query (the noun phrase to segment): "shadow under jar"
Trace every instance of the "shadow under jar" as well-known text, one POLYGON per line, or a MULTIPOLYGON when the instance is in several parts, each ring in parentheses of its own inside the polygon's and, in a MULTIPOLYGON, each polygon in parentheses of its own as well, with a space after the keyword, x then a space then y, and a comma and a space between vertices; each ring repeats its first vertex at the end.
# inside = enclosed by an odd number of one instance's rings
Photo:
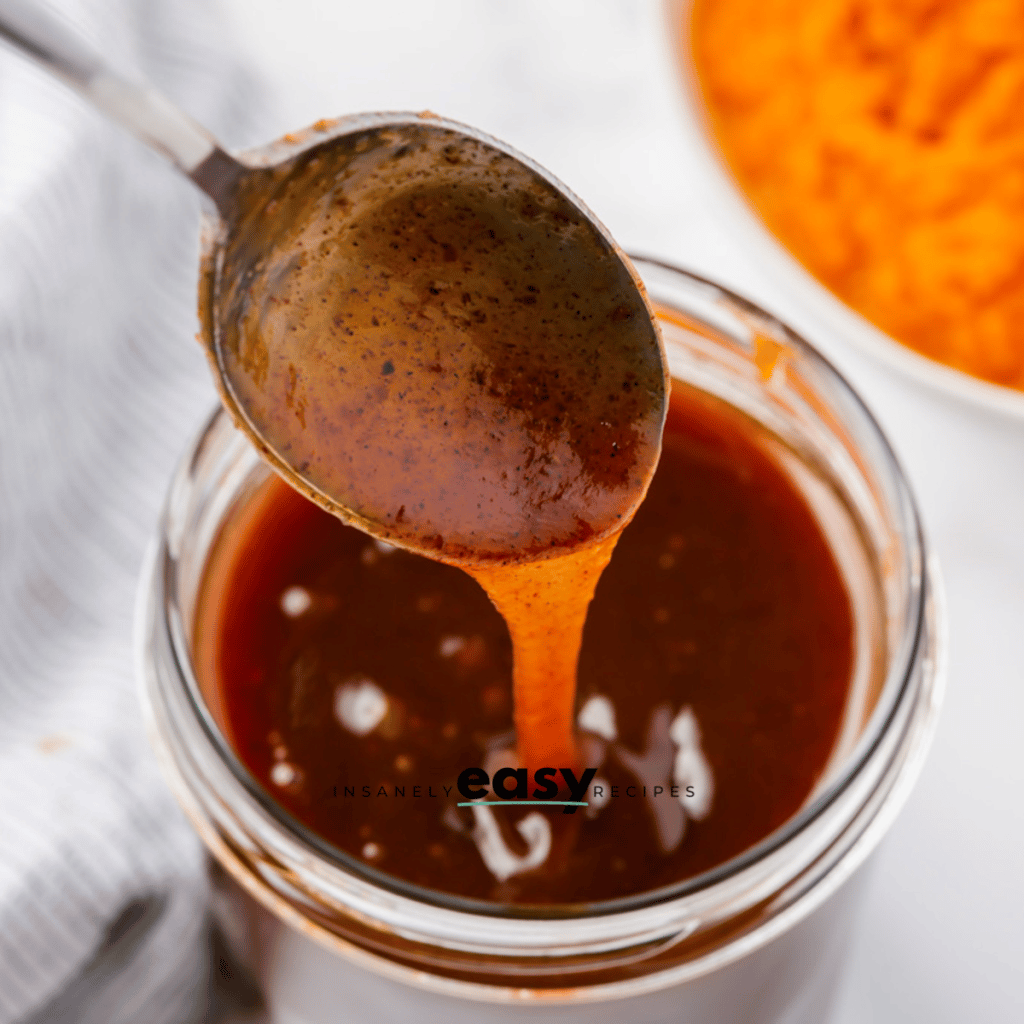
POLYGON ((844 584, 852 619, 850 679, 830 752, 797 812, 751 846, 699 873, 622 897, 592 902, 503 903, 421 888, 333 845, 283 808, 234 751, 215 689, 195 671, 196 618, 207 569, 224 528, 266 483, 268 471, 222 411, 216 412, 175 474, 141 595, 137 628, 144 703, 153 744, 176 795, 228 879, 221 884, 236 917, 228 930, 248 937, 247 955, 276 1020, 305 1024, 333 1021, 539 1021, 820 1022, 827 1011, 864 872, 858 871, 901 807, 919 771, 935 727, 944 678, 944 626, 936 567, 928 555, 912 498, 897 462, 872 417, 834 369, 806 343, 761 310, 708 281, 651 260, 635 259, 661 323, 673 378, 751 423, 763 449, 810 510, 844 584))

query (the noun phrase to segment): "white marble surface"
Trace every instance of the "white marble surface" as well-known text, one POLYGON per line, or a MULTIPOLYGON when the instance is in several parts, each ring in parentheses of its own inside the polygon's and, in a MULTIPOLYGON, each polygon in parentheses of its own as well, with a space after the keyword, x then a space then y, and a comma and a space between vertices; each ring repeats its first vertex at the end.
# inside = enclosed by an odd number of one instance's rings
MULTIPOLYGON (((1019 741, 1024 722, 1024 532, 1024 424, 981 413, 905 383, 852 353, 831 352, 879 416, 909 472, 946 579, 951 629, 951 672, 943 721, 919 785, 876 859, 873 882, 833 1024, 981 1021, 1000 1024, 1024 1021, 1024 889, 1019 848, 1024 840, 1024 762, 1019 741)), ((260 65, 278 101, 271 120, 281 132, 329 115, 364 110, 428 108, 478 126, 506 139, 550 168, 586 200, 626 247, 679 263, 731 285, 786 318, 787 308, 736 244, 717 230, 705 205, 700 176, 677 128, 679 101, 657 0, 378 0, 372 4, 338 0, 222 0, 241 44, 260 65)))

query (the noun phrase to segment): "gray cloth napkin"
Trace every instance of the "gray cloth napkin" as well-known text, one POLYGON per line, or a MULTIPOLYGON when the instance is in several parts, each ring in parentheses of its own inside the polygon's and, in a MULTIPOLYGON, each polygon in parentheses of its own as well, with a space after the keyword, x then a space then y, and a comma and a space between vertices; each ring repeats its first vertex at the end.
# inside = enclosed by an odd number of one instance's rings
MULTIPOLYGON (((133 667, 132 616, 140 564, 174 463, 215 399, 205 361, 194 339, 199 201, 189 183, 38 70, 0 46, 0 1024, 16 1021, 176 1022, 203 1019, 207 1009, 210 956, 205 921, 207 894, 202 849, 158 773, 141 725, 133 667)), ((253 143, 260 98, 223 46, 223 29, 209 0, 66 0, 59 10, 119 66, 140 72, 231 145, 253 143)))

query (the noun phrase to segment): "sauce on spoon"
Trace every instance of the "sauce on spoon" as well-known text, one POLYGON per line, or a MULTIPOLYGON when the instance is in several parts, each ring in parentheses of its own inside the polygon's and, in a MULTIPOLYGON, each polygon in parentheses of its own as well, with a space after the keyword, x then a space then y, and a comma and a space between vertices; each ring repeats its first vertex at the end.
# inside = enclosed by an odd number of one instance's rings
POLYGON ((223 251, 220 289, 209 307, 219 329, 216 355, 234 410, 263 441, 271 462, 298 470, 310 498, 381 538, 468 570, 481 583, 504 616, 512 633, 519 756, 528 767, 578 764, 572 717, 576 664, 588 603, 619 534, 642 500, 657 462, 667 402, 667 377, 659 339, 639 281, 614 244, 589 215, 546 176, 492 145, 427 123, 422 132, 374 128, 301 155, 302 165, 242 196, 238 229, 223 251))

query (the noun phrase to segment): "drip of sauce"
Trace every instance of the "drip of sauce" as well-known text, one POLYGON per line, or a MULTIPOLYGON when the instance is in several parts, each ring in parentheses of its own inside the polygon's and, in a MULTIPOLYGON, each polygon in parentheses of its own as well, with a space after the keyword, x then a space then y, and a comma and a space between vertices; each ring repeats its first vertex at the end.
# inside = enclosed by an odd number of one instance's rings
POLYGON ((376 128, 303 155, 304 164, 242 199, 239 229, 224 251, 221 280, 229 282, 211 304, 229 407, 256 431, 272 464, 300 472, 309 498, 377 536, 468 570, 483 586, 507 621, 513 641, 519 754, 527 767, 579 763, 573 720, 576 662, 588 605, 619 534, 642 501, 658 458, 668 385, 660 341, 640 283, 607 235, 553 183, 490 145, 452 133, 405 128, 401 135, 376 128))
MULTIPOLYGON (((582 766, 597 770, 577 814, 529 798, 527 805, 459 807, 458 777, 466 768, 500 771, 513 735, 512 645, 503 621, 480 588, 463 572, 368 538, 317 508, 274 477, 257 487, 229 517, 207 559, 193 631, 194 664, 208 705, 242 762, 281 807, 333 846, 386 873, 429 890, 496 902, 538 905, 588 903, 659 889, 718 866, 778 829, 804 805, 830 758, 846 708, 853 664, 853 617, 846 585, 815 515, 777 458, 779 439, 723 402, 677 383, 673 388, 661 460, 645 501, 625 530, 594 592, 579 661, 579 697, 567 709, 579 723, 582 766)), ((550 613, 539 607, 530 629, 550 613)))
POLYGON ((580 764, 574 721, 577 665, 587 613, 599 578, 608 563, 621 532, 617 532, 595 545, 587 546, 558 558, 496 567, 473 567, 469 573, 481 584, 505 620, 513 645, 513 707, 519 759, 530 773, 543 766, 564 765, 577 769, 580 764))

